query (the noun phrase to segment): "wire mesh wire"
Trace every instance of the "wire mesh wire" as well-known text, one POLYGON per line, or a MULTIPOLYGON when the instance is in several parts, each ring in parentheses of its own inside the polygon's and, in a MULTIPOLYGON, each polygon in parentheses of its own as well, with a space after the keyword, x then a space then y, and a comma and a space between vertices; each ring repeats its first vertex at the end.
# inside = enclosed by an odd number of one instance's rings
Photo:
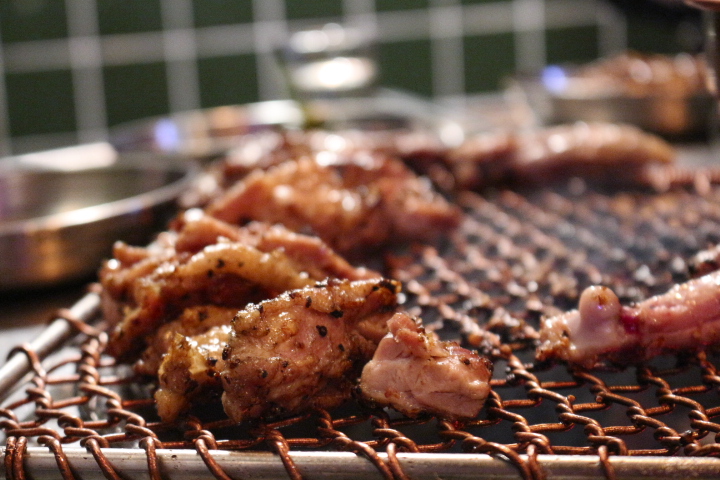
POLYGON ((24 478, 23 455, 32 446, 48 447, 55 455, 61 475, 73 478, 62 448, 78 445, 89 450, 106 478, 121 478, 102 452, 109 447, 131 448, 145 455, 152 479, 163 475, 157 461, 157 449, 192 449, 199 453, 213 477, 230 478, 213 458, 212 451, 266 451, 278 453, 290 478, 301 478, 290 453, 297 451, 351 451, 369 460, 384 478, 408 478, 397 458, 398 452, 484 453, 511 463, 522 478, 544 478, 545 473, 537 458, 543 454, 597 456, 606 477, 614 478, 610 456, 720 457, 719 357, 712 352, 663 357, 632 367, 599 366, 590 370, 561 364, 534 363, 534 342, 540 317, 576 306, 580 291, 591 284, 604 284, 616 291, 623 302, 632 302, 666 290, 671 284, 689 278, 687 260, 698 250, 720 242, 720 188, 711 186, 701 189, 675 187, 663 193, 644 191, 604 193, 572 182, 564 189, 523 192, 504 190, 461 194, 456 200, 467 216, 460 229, 439 246, 417 245, 400 252, 387 252, 388 275, 404 283, 404 307, 445 338, 455 338, 486 353, 495 364, 491 395, 479 417, 469 422, 450 422, 429 416, 413 419, 353 401, 333 411, 318 410, 290 418, 233 424, 218 405, 205 405, 173 424, 162 423, 154 410, 153 385, 136 377, 131 369, 104 355, 107 333, 60 312, 80 333, 72 343, 41 362, 30 348, 17 350, 33 363, 33 376, 0 408, 0 426, 5 438, 5 473, 8 478, 24 478))

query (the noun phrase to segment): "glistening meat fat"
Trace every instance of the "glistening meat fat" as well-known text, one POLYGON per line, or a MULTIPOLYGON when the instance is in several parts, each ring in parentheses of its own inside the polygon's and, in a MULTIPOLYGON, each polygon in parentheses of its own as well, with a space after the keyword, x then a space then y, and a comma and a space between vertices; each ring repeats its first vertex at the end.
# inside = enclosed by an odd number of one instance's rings
POLYGON ((624 364, 644 361, 661 354, 685 351, 698 351, 720 342, 720 270, 709 274, 674 286, 668 292, 629 306, 623 306, 614 292, 607 287, 599 286, 588 287, 581 295, 578 309, 546 319, 542 323, 540 331, 540 344, 537 350, 537 359, 541 361, 555 359, 589 367, 602 360, 624 364))
POLYGON ((472 419, 480 412, 490 391, 490 379, 492 375, 492 364, 485 358, 452 342, 439 340, 435 334, 428 332, 416 321, 403 312, 398 312, 388 322, 389 333, 381 341, 372 359, 363 369, 360 384, 360 388, 364 398, 378 404, 392 407, 410 417, 415 417, 422 413, 430 413, 449 419, 472 419))

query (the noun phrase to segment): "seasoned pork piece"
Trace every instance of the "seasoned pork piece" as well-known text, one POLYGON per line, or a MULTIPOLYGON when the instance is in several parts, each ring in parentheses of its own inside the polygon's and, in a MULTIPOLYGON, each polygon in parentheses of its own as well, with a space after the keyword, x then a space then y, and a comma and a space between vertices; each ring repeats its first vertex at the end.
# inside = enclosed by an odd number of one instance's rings
POLYGON ((220 375, 225 365, 223 354, 233 328, 228 324, 213 327, 201 334, 190 336, 175 334, 171 340, 167 354, 164 356, 158 372, 159 388, 155 394, 157 410, 162 420, 168 422, 174 421, 178 415, 197 403, 218 400, 222 392, 220 375))
POLYGON ((254 225, 244 228, 239 228, 202 214, 199 209, 187 212, 175 220, 172 230, 160 233, 154 242, 146 247, 130 246, 122 242, 117 242, 114 246, 112 259, 104 263, 98 275, 103 288, 102 296, 104 318, 112 325, 119 323, 124 316, 127 309, 137 306, 133 296, 136 283, 142 278, 150 275, 163 263, 188 258, 205 247, 216 243, 221 239, 257 245, 257 238, 270 226, 254 225))
POLYGON ((148 247, 145 258, 133 264, 115 259, 107 262, 101 273, 101 282, 105 288, 103 294, 109 315, 117 317, 108 348, 110 354, 122 360, 133 360, 146 345, 149 335, 161 325, 178 317, 188 307, 208 305, 241 309, 248 303, 270 298, 286 290, 300 288, 330 277, 357 279, 378 278, 378 274, 363 268, 354 268, 317 238, 294 233, 282 227, 256 223, 241 228, 204 216, 182 219, 174 237, 155 259, 152 248, 148 247))
POLYGON ((255 171, 233 187, 223 196, 207 207, 207 213, 226 222, 240 224, 252 220, 283 224, 294 231, 315 233, 337 251, 348 254, 391 243, 432 240, 458 225, 460 221, 460 210, 434 192, 429 182, 417 176, 399 160, 378 154, 358 152, 346 157, 326 151, 315 156, 287 162, 265 171, 255 171))
POLYGON ((363 397, 377 404, 390 406, 408 416, 415 417, 422 413, 430 413, 448 419, 472 419, 479 413, 490 391, 489 381, 492 375, 492 364, 485 358, 452 342, 440 341, 436 335, 425 331, 423 327, 405 313, 398 312, 388 322, 389 333, 381 341, 372 359, 363 369, 360 384, 363 397))
MULTIPOLYGON (((386 332, 386 323, 397 308, 398 282, 383 279, 358 281, 332 279, 324 283, 283 294, 274 299, 251 305, 238 313, 232 323, 232 333, 222 357, 225 363, 221 374, 223 389, 222 402, 227 415, 235 421, 266 416, 293 414, 315 408, 332 408, 347 400, 364 364, 371 358, 379 342, 386 332)), ((172 361, 169 355, 164 363, 172 361)))
POLYGON ((662 165, 671 164, 675 157, 675 149, 659 137, 645 132, 633 126, 604 123, 579 123, 555 126, 528 132, 517 133, 501 132, 480 134, 448 154, 448 163, 455 176, 459 188, 480 188, 498 183, 542 184, 555 182, 576 176, 595 182, 618 185, 646 181, 647 166, 654 164, 662 165))
POLYGON ((270 298, 284 291, 312 284, 319 279, 312 279, 280 250, 267 253, 247 245, 236 243, 220 243, 207 247, 187 260, 180 259, 163 263, 151 274, 138 280, 135 285, 133 293, 137 306, 126 313, 123 319, 112 332, 107 352, 119 359, 132 359, 145 344, 146 337, 164 323, 178 316, 187 307, 211 304, 241 309, 249 302, 270 298))
POLYGON ((153 333, 149 335, 146 342, 148 346, 134 366, 135 372, 150 376, 156 376, 163 358, 173 344, 178 342, 178 338, 193 337, 203 334, 216 327, 229 326, 232 320, 237 313, 238 308, 224 307, 213 305, 200 305, 185 309, 178 318, 162 325, 153 333))
POLYGON ((435 133, 428 131, 396 129, 391 132, 385 131, 352 130, 338 131, 314 130, 301 130, 263 131, 243 136, 235 147, 230 151, 219 165, 222 173, 220 182, 224 187, 228 187, 256 169, 266 170, 287 161, 312 156, 320 152, 330 152, 335 154, 350 155, 360 152, 378 152, 399 158, 413 165, 427 161, 436 161, 443 156, 447 149, 435 133))
POLYGON ((321 152, 337 155, 350 156, 363 152, 373 152, 394 157, 403 161, 414 170, 424 174, 433 175, 435 168, 442 165, 441 161, 446 152, 447 148, 436 133, 414 128, 406 130, 397 128, 391 131, 367 130, 298 130, 292 129, 264 130, 243 135, 237 140, 237 145, 220 160, 211 164, 199 181, 184 195, 182 202, 185 207, 203 207, 219 197, 223 192, 255 170, 267 170, 282 163, 315 156, 321 152))
POLYGON ((630 306, 623 306, 616 295, 609 288, 600 286, 589 287, 581 294, 578 309, 542 321, 540 332, 540 342, 536 355, 539 361, 555 359, 589 367, 603 360, 623 364, 645 361, 662 354, 702 350, 720 342, 720 270, 707 275, 676 285, 667 292, 630 306))

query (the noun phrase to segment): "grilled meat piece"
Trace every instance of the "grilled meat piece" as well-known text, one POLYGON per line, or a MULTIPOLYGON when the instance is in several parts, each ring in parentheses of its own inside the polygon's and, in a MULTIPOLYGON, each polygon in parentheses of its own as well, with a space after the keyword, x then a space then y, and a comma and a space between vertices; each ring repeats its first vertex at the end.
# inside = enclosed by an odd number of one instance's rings
POLYGON ((178 337, 184 339, 189 336, 197 343, 204 343, 194 338, 216 327, 229 326, 239 308, 225 307, 213 305, 202 305, 186 308, 178 318, 162 325, 147 338, 147 347, 134 367, 136 372, 143 375, 156 376, 163 358, 173 344, 178 342, 178 337))
POLYGON ((162 420, 168 422, 174 421, 178 415, 195 404, 219 399, 222 392, 220 374, 225 365, 223 353, 227 345, 232 329, 229 321, 227 324, 213 327, 203 333, 189 337, 178 333, 173 335, 166 355, 163 358, 158 371, 159 388, 155 394, 157 410, 162 420))
POLYGON ((675 158, 675 149, 659 137, 645 132, 633 126, 604 123, 579 123, 555 126, 524 133, 485 133, 469 140, 448 154, 447 161, 460 189, 478 189, 499 183, 536 184, 554 183, 575 176, 599 183, 612 185, 629 184, 646 181, 647 167, 652 164, 670 164, 675 158))
POLYGON ((223 389, 222 401, 226 414, 235 421, 264 416, 292 414, 315 408, 333 408, 349 398, 355 381, 364 365, 372 356, 379 342, 386 332, 386 323, 397 308, 398 282, 383 279, 359 281, 330 279, 325 283, 282 294, 274 299, 251 305, 239 312, 233 321, 231 337, 223 354, 224 368, 221 374, 223 389))
POLYGON ((315 233, 338 252, 349 254, 392 243, 427 240, 433 240, 460 223, 460 210, 434 192, 429 182, 417 176, 399 160, 382 155, 359 152, 346 156, 326 151, 318 153, 315 157, 289 161, 265 171, 255 171, 233 187, 223 196, 207 207, 207 213, 226 222, 238 224, 251 220, 280 223, 295 231, 315 233))
POLYGON ((690 275, 694 277, 701 276, 720 269, 720 244, 697 252, 690 260, 687 265, 690 275))
POLYGON ((147 337, 161 325, 178 317, 185 308, 203 305, 212 305, 241 309, 248 303, 270 298, 286 290, 299 288, 329 277, 337 277, 355 279, 376 278, 380 275, 363 268, 354 268, 317 238, 293 233, 283 227, 256 223, 241 228, 204 216, 187 216, 178 222, 178 231, 165 237, 174 239, 165 241, 156 258, 155 247, 148 247, 145 255, 139 253, 132 257, 142 259, 135 263, 112 260, 106 263, 101 272, 101 282, 105 288, 103 293, 106 310, 117 318, 108 348, 110 354, 122 360, 133 360, 146 343, 147 337))
POLYGON ((99 272, 99 276, 103 289, 102 293, 104 318, 112 325, 119 323, 124 317, 126 309, 136 307, 133 289, 140 279, 150 275, 163 263, 183 258, 188 258, 205 247, 217 243, 220 238, 228 240, 256 245, 263 231, 268 229, 267 225, 255 224, 242 229, 202 214, 201 210, 192 210, 185 213, 175 220, 171 229, 160 233, 153 243, 145 247, 130 246, 122 242, 116 242, 113 249, 113 258, 104 263, 99 272))
POLYGON ((421 325, 406 314, 398 311, 388 322, 389 334, 382 339, 372 359, 363 369, 360 384, 363 397, 379 405, 388 405, 410 417, 415 417, 422 413, 430 413, 448 419, 470 419, 476 417, 490 392, 489 382, 492 375, 492 365, 488 359, 464 348, 454 342, 440 341, 436 335, 425 331, 421 325))
POLYGON ((662 354, 702 350, 720 342, 720 270, 701 277, 676 285, 664 294, 652 297, 631 306, 623 306, 615 293, 606 287, 598 286, 589 287, 581 294, 578 309, 542 321, 540 332, 540 342, 536 354, 537 359, 541 361, 555 359, 589 367, 602 360, 623 364, 641 362, 662 354))
POLYGON ((383 131, 354 130, 336 131, 315 130, 303 131, 299 130, 263 131, 243 136, 236 147, 231 150, 219 165, 222 173, 222 184, 225 189, 256 169, 265 170, 289 160, 295 160, 325 151, 337 154, 350 155, 363 151, 379 152, 402 159, 408 163, 414 165, 427 161, 436 161, 443 156, 447 149, 436 135, 432 132, 413 129, 408 131, 396 130, 391 132, 383 131))
POLYGON ((226 190, 255 170, 266 170, 285 162, 313 156, 322 151, 345 156, 355 155, 361 152, 374 152, 398 158, 408 164, 414 170, 424 174, 431 174, 441 161, 446 152, 447 148, 435 132, 414 129, 408 130, 379 131, 359 130, 327 131, 323 130, 264 130, 243 135, 237 140, 237 144, 222 160, 212 163, 201 179, 183 198, 183 204, 187 207, 205 206, 218 197, 226 190))
POLYGON ((145 343, 145 337, 164 323, 178 316, 184 308, 199 305, 213 304, 240 309, 248 303, 272 297, 284 291, 312 284, 319 279, 312 279, 280 250, 265 252, 244 244, 227 242, 209 246, 189 258, 180 258, 162 263, 153 273, 138 280, 133 293, 137 306, 127 312, 121 323, 112 332, 107 352, 119 359, 131 359, 145 343))

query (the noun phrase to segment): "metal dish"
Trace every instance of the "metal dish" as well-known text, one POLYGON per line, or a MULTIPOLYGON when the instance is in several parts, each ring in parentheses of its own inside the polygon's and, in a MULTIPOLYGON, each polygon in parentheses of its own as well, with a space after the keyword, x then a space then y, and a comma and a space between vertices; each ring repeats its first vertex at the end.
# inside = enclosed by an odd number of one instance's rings
POLYGON ((303 125, 304 115, 299 105, 292 100, 276 100, 243 105, 234 105, 182 112, 171 115, 139 120, 116 126, 111 132, 110 141, 115 148, 122 152, 131 151, 145 151, 178 153, 198 159, 210 159, 223 154, 235 145, 241 135, 257 130, 282 126, 299 127, 303 125))
POLYGON ((47 286, 90 277, 98 268, 102 259, 109 255, 112 245, 117 239, 140 244, 161 228, 175 209, 175 200, 188 185, 196 172, 192 162, 175 157, 146 154, 117 154, 109 144, 99 143, 0 159, 0 290, 47 286))
POLYGON ((554 124, 581 121, 624 123, 635 125, 645 130, 673 139, 695 139, 707 137, 713 126, 716 113, 716 103, 710 92, 705 90, 669 95, 666 91, 655 94, 635 95, 627 94, 619 90, 586 88, 567 88, 573 81, 574 70, 570 67, 550 66, 537 75, 520 76, 514 80, 511 91, 520 92, 522 100, 527 103, 539 122, 545 124, 554 124))
POLYGON ((431 129, 445 136, 450 135, 450 141, 458 135, 459 126, 434 105, 421 98, 390 89, 379 89, 375 94, 365 97, 353 97, 317 100, 302 104, 293 100, 275 100, 239 105, 231 105, 176 113, 171 115, 139 120, 116 126, 111 131, 110 142, 119 152, 144 151, 182 154, 201 161, 216 159, 238 145, 241 136, 265 129, 319 127, 333 130, 356 129, 373 131, 415 128, 431 129))

